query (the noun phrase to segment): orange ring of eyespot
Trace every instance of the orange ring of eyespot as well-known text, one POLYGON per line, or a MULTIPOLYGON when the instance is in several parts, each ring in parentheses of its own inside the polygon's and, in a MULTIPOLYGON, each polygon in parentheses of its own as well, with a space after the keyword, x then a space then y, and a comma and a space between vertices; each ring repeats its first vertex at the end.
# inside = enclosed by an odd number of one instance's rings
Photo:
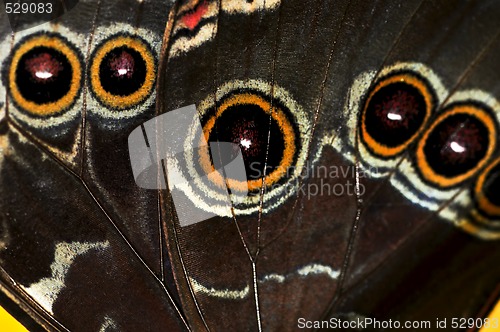
POLYGON ((481 108, 474 105, 456 105, 443 114, 439 116, 424 134, 418 144, 416 155, 417 159, 417 164, 423 175, 427 180, 441 187, 450 187, 466 180, 474 175, 478 170, 482 168, 492 155, 496 147, 496 138, 497 132, 494 119, 492 118, 490 114, 481 108), (432 169, 428 163, 424 151, 425 143, 433 129, 445 119, 456 114, 467 114, 472 116, 481 121, 489 131, 489 145, 485 157, 472 169, 461 175, 450 178, 436 174, 432 169))
POLYGON ((28 40, 19 47, 13 55, 9 72, 9 87, 13 98, 18 105, 23 109, 35 115, 44 116, 49 116, 57 113, 71 106, 80 91, 82 74, 82 69, 81 64, 76 52, 63 40, 57 36, 39 35, 28 40), (71 86, 67 94, 54 102, 39 104, 28 100, 23 97, 15 82, 15 76, 17 67, 22 56, 35 47, 44 47, 51 48, 63 54, 67 59, 72 68, 71 86))
POLYGON ((500 217, 500 207, 492 203, 483 193, 482 189, 488 175, 493 168, 500 164, 500 158, 498 158, 487 167, 479 176, 474 189, 476 200, 478 207, 489 215, 498 216, 500 217))
POLYGON ((124 109, 132 107, 143 101, 152 91, 155 79, 155 63, 154 58, 151 52, 141 39, 128 36, 117 36, 105 42, 96 52, 90 68, 91 84, 93 91, 102 103, 110 107, 118 109, 124 109), (121 96, 112 94, 106 91, 102 86, 99 74, 102 61, 107 54, 114 49, 123 46, 131 48, 138 52, 143 58, 146 65, 146 73, 144 83, 138 90, 129 95, 121 96))
POLYGON ((407 146, 413 142, 418 135, 422 132, 425 125, 430 117, 433 104, 433 96, 429 88, 426 83, 420 79, 410 74, 398 74, 382 80, 378 83, 370 94, 364 106, 361 121, 361 134, 362 138, 371 149, 377 154, 383 157, 392 157, 402 152, 407 146), (410 85, 419 90, 424 98, 426 106, 426 115, 419 130, 402 144, 396 147, 388 147, 385 145, 379 143, 370 135, 366 129, 365 121, 366 113, 369 104, 373 96, 381 89, 393 83, 402 83, 400 82, 410 85))
POLYGON ((486 227, 491 226, 491 221, 483 216, 475 210, 471 210, 471 217, 474 218, 474 222, 470 220, 466 219, 461 220, 458 226, 467 232, 474 235, 479 236, 483 239, 488 240, 495 240, 500 239, 500 229, 492 228, 494 229, 489 229, 486 227))
MULTIPOLYGON (((258 106, 267 113, 269 113, 278 124, 284 138, 284 147, 283 156, 278 167, 265 177, 265 185, 269 186, 279 181, 292 165, 296 150, 294 144, 296 135, 291 124, 282 110, 274 106, 271 108, 271 104, 260 96, 249 93, 241 93, 226 99, 218 109, 215 115, 210 118, 205 124, 203 129, 205 137, 207 141, 217 119, 231 106, 250 104, 258 106)), ((205 173, 211 181, 223 189, 226 183, 220 173, 215 170, 212 163, 211 163, 208 148, 200 149, 200 163, 205 173)), ((262 178, 245 182, 232 179, 227 179, 227 185, 231 190, 245 191, 247 190, 252 191, 259 190, 262 186, 262 178)), ((203 138, 200 138, 200 147, 204 144, 203 138)))

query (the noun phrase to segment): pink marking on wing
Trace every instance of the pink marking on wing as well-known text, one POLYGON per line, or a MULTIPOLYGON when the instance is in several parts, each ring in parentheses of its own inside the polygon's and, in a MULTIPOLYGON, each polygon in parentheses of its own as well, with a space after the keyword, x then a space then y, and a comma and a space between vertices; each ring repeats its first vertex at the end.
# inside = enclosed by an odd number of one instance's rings
POLYGON ((181 18, 183 23, 191 30, 192 30, 197 26, 208 9, 208 5, 204 0, 203 2, 199 4, 195 10, 187 13, 181 18))

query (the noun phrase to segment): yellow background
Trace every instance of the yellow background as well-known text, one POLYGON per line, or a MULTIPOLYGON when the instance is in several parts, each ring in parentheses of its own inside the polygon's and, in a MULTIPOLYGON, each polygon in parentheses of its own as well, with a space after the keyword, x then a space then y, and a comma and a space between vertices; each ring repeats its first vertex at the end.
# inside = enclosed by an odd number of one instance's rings
MULTIPOLYGON (((496 305, 492 311, 489 316, 490 319, 496 318, 498 320, 500 325, 500 299, 499 301, 496 305)), ((500 328, 483 328, 479 331, 482 332, 487 332, 500 331, 500 328)))
POLYGON ((1 331, 16 332, 26 332, 29 331, 25 328, 6 311, 1 307, 0 308, 0 329, 1 331))

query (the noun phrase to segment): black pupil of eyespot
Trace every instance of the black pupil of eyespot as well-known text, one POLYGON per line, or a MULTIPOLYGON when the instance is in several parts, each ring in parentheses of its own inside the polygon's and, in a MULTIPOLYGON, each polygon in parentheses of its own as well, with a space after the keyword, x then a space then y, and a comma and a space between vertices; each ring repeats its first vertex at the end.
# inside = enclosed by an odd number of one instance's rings
POLYGON ((500 207, 500 164, 498 164, 491 169, 487 175, 482 189, 484 194, 489 201, 493 204, 500 207))
POLYGON ((436 173, 446 177, 453 177, 463 174, 472 169, 484 158, 487 153, 489 142, 488 128, 481 121, 475 117, 467 114, 456 114, 448 117, 438 124, 429 135, 424 147, 424 152, 429 165, 436 173))
POLYGON ((259 106, 251 104, 239 105, 229 107, 216 121, 215 125, 209 136, 209 142, 231 142, 237 144, 242 152, 243 158, 245 162, 246 173, 249 180, 255 180, 263 177, 266 160, 266 153, 268 148, 267 167, 266 175, 278 167, 283 157, 284 145, 284 140, 278 124, 274 119, 270 120, 270 115, 262 110, 259 106), (269 148, 268 145, 268 135, 270 135, 269 140, 269 148))
POLYGON ((72 67, 67 58, 64 54, 53 48, 39 46, 32 49, 21 56, 15 74, 15 81, 21 95, 27 100, 39 104, 43 104, 55 102, 65 96, 70 89, 73 71, 72 67))
POLYGON ((376 141, 381 144, 388 147, 396 147, 408 141, 419 129, 425 120, 426 112, 426 105, 425 100, 418 89, 409 84, 397 82, 386 86, 379 89, 371 98, 367 106, 365 116, 365 124, 367 133, 376 141))
POLYGON ((146 77, 146 65, 145 61, 139 52, 127 46, 121 46, 113 49, 105 55, 100 65, 99 72, 101 84, 104 90, 114 95, 123 96, 129 95, 137 91, 144 84, 146 77))

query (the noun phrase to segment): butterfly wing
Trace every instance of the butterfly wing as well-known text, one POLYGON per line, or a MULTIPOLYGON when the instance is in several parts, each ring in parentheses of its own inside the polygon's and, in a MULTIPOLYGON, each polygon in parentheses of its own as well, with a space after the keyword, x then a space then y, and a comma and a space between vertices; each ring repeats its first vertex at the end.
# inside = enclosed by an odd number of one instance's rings
MULTIPOLYGON (((466 219, 475 204, 463 198, 469 195, 474 184, 467 180, 458 186, 457 192, 429 208, 427 203, 440 196, 444 189, 436 185, 427 192, 424 186, 413 186, 402 179, 401 173, 409 171, 404 160, 413 158, 410 150, 382 182, 364 179, 367 190, 375 192, 366 196, 363 203, 363 213, 357 225, 358 230, 352 240, 352 250, 345 276, 344 287, 338 303, 342 303, 332 311, 371 313, 376 317, 395 317, 401 320, 448 319, 455 317, 477 317, 498 283, 498 271, 493 266, 499 255, 498 242, 481 240, 456 229, 449 222, 468 230, 466 219), (417 200, 407 200, 414 195, 420 196, 419 204, 411 204, 417 200), (360 281, 366 273, 370 275, 364 281, 360 281), (401 188, 398 193, 393 190, 395 186, 401 188)), ((472 2, 439 6, 423 2, 400 34, 387 57, 387 62, 408 61, 422 62, 435 70, 448 90, 441 98, 440 105, 448 105, 454 100, 474 99, 485 103, 498 94, 498 77, 495 69, 498 65, 494 55, 499 46, 498 31, 493 17, 499 10, 497 4, 472 2), (453 29, 442 29, 428 22, 438 22, 453 29), (481 19, 482 26, 474 24, 481 19), (483 95, 479 89, 492 95, 483 95)), ((477 236, 480 232, 476 229, 471 232, 477 236)))
MULTIPOLYGON (((477 316, 498 281, 498 270, 491 267, 498 258, 498 243, 478 239, 457 228, 471 203, 460 203, 473 185, 472 180, 461 182, 454 194, 433 204, 426 202, 441 194, 442 188, 416 185, 411 189, 398 185, 413 159, 417 138, 389 162, 378 162, 359 149, 358 113, 377 77, 408 71, 423 75, 437 96, 433 102, 432 122, 438 117, 437 112, 472 88, 490 92, 488 96, 477 91, 471 98, 486 104, 496 93, 497 72, 493 70, 498 31, 494 18, 499 9, 495 3, 453 3, 325 2, 308 3, 287 1, 269 9, 261 2, 254 3, 260 10, 249 12, 234 9, 234 2, 227 1, 203 12, 196 2, 186 2, 177 13, 169 38, 170 56, 165 58, 160 85, 161 113, 196 103, 207 139, 233 140, 256 137, 250 133, 256 125, 269 133, 264 162, 246 154, 246 162, 257 162, 263 176, 265 166, 273 166, 272 155, 281 153, 279 139, 273 140, 273 114, 259 122, 251 116, 224 115, 230 107, 237 107, 242 115, 258 102, 241 94, 255 94, 270 99, 268 107, 282 107, 290 117, 295 133, 296 156, 291 167, 304 172, 299 176, 288 173, 286 177, 257 188, 252 195, 260 199, 234 206, 223 218, 217 217, 184 227, 175 217, 175 198, 164 192, 162 204, 166 235, 183 306, 192 325, 213 329, 296 329, 300 317, 307 320, 366 317, 407 320, 477 316), (184 23, 195 13, 201 15, 196 28, 185 28, 184 23), (293 195, 274 190, 291 184, 293 195), (447 206, 460 210, 451 219, 447 206)), ((187 191, 198 206, 203 206, 204 198, 214 194, 200 182, 187 191)), ((188 155, 188 163, 201 163, 200 159, 188 155)), ((273 178, 270 170, 264 177, 273 178)))
MULTIPOLYGON (((350 1, 223 1, 105 2, 83 1, 55 23, 8 35, 6 22, 1 31, 2 82, 0 180, 2 184, 2 289, 47 329, 142 330, 146 321, 150 330, 250 330, 294 330, 304 321, 364 318, 410 320, 476 316, 498 282, 498 248, 495 218, 478 218, 474 211, 484 209, 482 195, 494 201, 489 182, 494 183, 496 148, 489 149, 484 163, 474 162, 471 173, 449 188, 419 169, 428 150, 420 149, 436 129, 430 124, 447 121, 441 114, 470 114, 460 110, 463 104, 483 111, 481 121, 493 133, 498 122, 496 101, 497 92, 498 6, 495 2, 403 3, 350 1), (198 115, 174 143, 184 148, 176 158, 161 161, 168 181, 174 173, 185 181, 167 190, 146 190, 136 185, 128 157, 143 151, 128 151, 127 140, 131 131, 157 115, 168 115, 188 104, 196 104, 198 115), (399 80, 418 90, 429 114, 397 154, 366 139, 364 111, 377 93, 399 80), (42 46, 58 52, 37 49, 33 58, 49 64, 48 74, 58 74, 71 66, 74 79, 62 103, 48 107, 27 103, 24 99, 54 98, 50 95, 33 95, 16 84, 17 69, 46 76, 25 53, 42 46), (215 149, 209 152, 205 142, 229 142, 238 145, 249 181, 221 180, 215 149), (185 206, 209 217, 185 222, 185 206), (45 60, 63 53, 69 63, 45 60), (127 83, 122 85, 115 75, 122 75, 127 83)), ((159 130, 147 141, 148 148, 165 138, 159 130)), ((399 140, 382 131, 378 138, 385 143, 399 140)), ((455 149, 483 148, 455 141, 455 149)))
POLYGON ((145 120, 154 116, 154 80, 165 17, 171 3, 142 4, 135 1, 107 2, 84 1, 56 21, 11 34, 6 24, 2 31, 2 76, 1 190, 2 245, 1 256, 3 289, 18 303, 28 310, 44 328, 54 330, 125 330, 141 330, 147 320, 151 330, 186 330, 186 325, 169 292, 163 257, 158 219, 158 196, 156 192, 142 190, 136 186, 131 175, 127 146, 128 132, 145 120), (107 87, 100 79, 100 72, 93 69, 100 53, 105 60, 110 45, 118 45, 123 38, 135 41, 135 50, 121 49, 122 53, 112 53, 114 61, 128 61, 131 53, 137 63, 145 61, 148 75, 153 76, 149 89, 124 111, 120 106, 109 104, 103 96, 107 87), (68 101, 63 105, 53 102, 51 93, 58 89, 66 93, 59 100, 68 101), (23 90, 22 80, 31 74, 39 79, 31 78, 32 90, 23 90), (66 72, 71 79, 70 90, 65 92, 63 83, 66 72), (43 83, 44 72, 52 76, 43 83))

